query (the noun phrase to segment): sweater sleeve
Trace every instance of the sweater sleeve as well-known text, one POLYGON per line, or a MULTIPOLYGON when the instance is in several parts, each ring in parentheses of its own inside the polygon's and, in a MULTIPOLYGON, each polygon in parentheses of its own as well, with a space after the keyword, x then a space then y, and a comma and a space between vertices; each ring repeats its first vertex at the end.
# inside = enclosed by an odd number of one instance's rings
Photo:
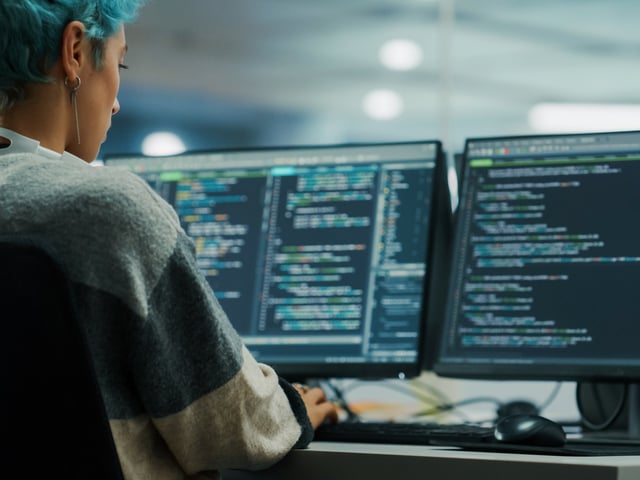
POLYGON ((244 346, 222 310, 197 266, 192 242, 183 234, 179 234, 174 252, 149 301, 148 317, 141 332, 133 360, 133 372, 145 406, 158 430, 178 462, 187 473, 228 468, 263 468, 280 459, 293 447, 308 443, 313 435, 302 401, 292 388, 283 383, 271 368, 256 361, 244 346))
POLYGON ((314 435, 314 430, 307 414, 306 408, 302 399, 298 393, 290 383, 284 379, 280 377, 280 385, 289 400, 297 420, 302 427, 302 434, 293 448, 299 449, 306 448, 313 439, 314 435))

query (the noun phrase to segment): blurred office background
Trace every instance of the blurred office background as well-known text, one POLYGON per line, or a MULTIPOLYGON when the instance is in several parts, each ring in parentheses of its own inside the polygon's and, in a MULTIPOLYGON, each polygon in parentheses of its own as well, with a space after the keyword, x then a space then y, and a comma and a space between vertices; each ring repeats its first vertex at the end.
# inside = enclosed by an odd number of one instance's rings
MULTIPOLYGON (((449 153, 462 151, 465 137, 557 131, 640 129, 640 32, 637 26, 640 4, 637 0, 252 0, 149 0, 137 23, 127 27, 129 70, 123 71, 120 98, 121 107, 101 154, 140 151, 145 138, 158 131, 174 134, 186 149, 429 139, 440 138, 449 153)), ((146 146, 156 154, 176 148, 174 143, 155 142, 146 146)))
MULTIPOLYGON (((119 112, 101 154, 141 152, 144 147, 151 154, 174 153, 179 149, 197 149, 431 139, 441 139, 449 155, 462 151, 466 137, 557 132, 640 129, 640 1, 633 0, 150 0, 138 22, 127 28, 129 70, 123 71, 119 112)), ((516 383, 498 389, 492 382, 456 382, 428 377, 458 398, 482 395, 521 396, 543 403, 555 387, 547 384, 516 383)), ((551 415, 564 418, 576 415, 572 385, 566 385, 552 408, 551 415)))

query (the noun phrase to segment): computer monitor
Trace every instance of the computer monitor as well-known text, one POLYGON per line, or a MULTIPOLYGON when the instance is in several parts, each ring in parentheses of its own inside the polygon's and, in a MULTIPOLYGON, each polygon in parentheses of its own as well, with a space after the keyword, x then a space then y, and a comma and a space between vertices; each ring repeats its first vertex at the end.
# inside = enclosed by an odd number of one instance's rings
POLYGON ((613 381, 636 383, 640 377, 640 295, 640 224, 636 221, 640 207, 640 132, 601 133, 485 138, 473 138, 466 141, 460 198, 456 220, 451 277, 446 312, 434 369, 437 374, 448 377, 526 380, 613 381))
POLYGON ((423 366, 434 225, 433 211, 440 191, 443 156, 439 141, 222 150, 188 153, 165 157, 149 157, 142 155, 110 155, 103 160, 107 167, 129 170, 137 174, 174 207, 187 234, 195 241, 198 261, 222 307, 256 358, 273 366, 284 378, 295 379, 351 377, 358 378, 389 378, 418 376, 423 366))

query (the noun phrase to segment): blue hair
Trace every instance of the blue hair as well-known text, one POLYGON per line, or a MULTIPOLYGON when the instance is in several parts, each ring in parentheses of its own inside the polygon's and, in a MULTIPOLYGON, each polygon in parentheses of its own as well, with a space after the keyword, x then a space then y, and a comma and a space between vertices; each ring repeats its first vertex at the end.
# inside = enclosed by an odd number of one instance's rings
POLYGON ((0 0, 0 85, 0 112, 10 107, 24 97, 24 88, 27 83, 34 82, 46 83, 52 81, 47 72, 59 58, 62 33, 68 23, 75 20, 82 22, 86 29, 86 34, 91 41, 93 55, 96 68, 102 68, 104 42, 118 31, 122 25, 133 21, 145 0, 0 0))

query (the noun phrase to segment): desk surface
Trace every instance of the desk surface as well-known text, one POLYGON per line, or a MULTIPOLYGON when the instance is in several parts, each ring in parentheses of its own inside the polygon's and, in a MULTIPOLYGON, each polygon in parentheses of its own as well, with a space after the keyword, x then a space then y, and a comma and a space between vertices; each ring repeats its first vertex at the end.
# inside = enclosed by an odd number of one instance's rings
POLYGON ((582 480, 640 480, 640 456, 617 456, 581 457, 475 452, 446 448, 405 445, 393 445, 323 442, 313 442, 307 449, 293 451, 272 468, 257 472, 228 471, 223 474, 223 480, 356 480, 362 478, 369 480, 385 479, 422 480, 496 479, 509 478, 520 480, 563 480, 576 478, 582 480))

